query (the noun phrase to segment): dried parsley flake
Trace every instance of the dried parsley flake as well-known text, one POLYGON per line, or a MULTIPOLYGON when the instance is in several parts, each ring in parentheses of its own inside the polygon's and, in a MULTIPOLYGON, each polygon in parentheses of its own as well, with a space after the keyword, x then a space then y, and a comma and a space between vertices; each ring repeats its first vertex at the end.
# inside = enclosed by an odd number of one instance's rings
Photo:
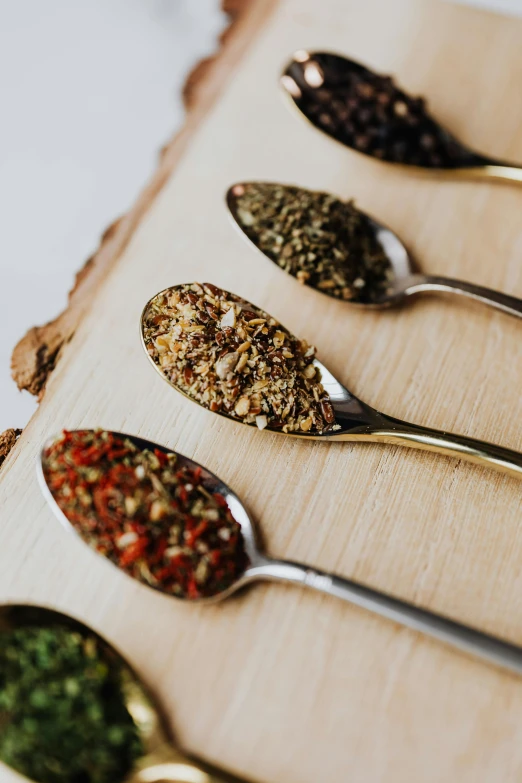
POLYGON ((346 202, 328 193, 312 191, 298 187, 271 183, 253 182, 232 187, 232 195, 235 201, 233 209, 234 215, 243 231, 256 246, 282 269, 295 277, 301 282, 338 299, 366 302, 378 301, 389 285, 392 277, 392 267, 384 250, 376 237, 374 225, 366 215, 356 208, 352 202, 346 202))

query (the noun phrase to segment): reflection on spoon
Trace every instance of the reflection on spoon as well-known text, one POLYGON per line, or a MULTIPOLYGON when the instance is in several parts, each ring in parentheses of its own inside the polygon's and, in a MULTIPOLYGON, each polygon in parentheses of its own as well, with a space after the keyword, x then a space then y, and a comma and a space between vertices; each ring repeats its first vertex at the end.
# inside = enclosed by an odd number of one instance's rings
POLYGON ((374 441, 414 447, 468 460, 520 477, 522 473, 522 454, 465 436, 455 435, 402 421, 383 414, 359 400, 333 376, 331 372, 315 358, 315 349, 294 336, 275 319, 252 304, 211 284, 192 283, 174 286, 159 293, 147 303, 140 319, 144 347, 154 367, 171 386, 207 409, 246 424, 298 437, 340 441, 374 441))
POLYGON ((415 273, 412 259, 399 237, 388 228, 357 209, 352 202, 344 202, 330 194, 312 191, 300 187, 264 182, 235 183, 228 191, 226 198, 231 215, 243 233, 263 254, 301 282, 331 297, 372 308, 388 307, 400 304, 409 296, 424 292, 442 292, 462 295, 522 318, 522 300, 481 286, 449 278, 415 273))
MULTIPOLYGON (((238 589, 250 583, 261 580, 278 581, 309 587, 319 592, 335 596, 375 614, 446 643, 490 662, 522 674, 522 649, 468 627, 352 581, 343 579, 328 573, 321 572, 300 563, 272 559, 264 554, 258 546, 253 523, 246 509, 233 491, 216 476, 186 457, 176 454, 177 464, 200 470, 203 483, 209 493, 218 492, 225 500, 232 516, 240 526, 247 557, 243 572, 235 577, 235 581, 212 595, 208 594, 200 601, 216 601, 225 598, 238 589)), ((39 472, 46 497, 61 523, 70 530, 70 521, 64 513, 59 491, 52 492, 45 483, 44 476, 49 475, 46 469, 46 453, 49 443, 43 451, 43 469, 39 472)), ((172 453, 157 444, 115 433, 117 437, 131 440, 137 447, 152 453, 162 452, 167 455, 172 453)), ((122 515, 119 521, 119 530, 124 536, 127 524, 132 524, 132 517, 122 515)), ((94 495, 96 483, 87 490, 87 494, 94 495)), ((78 533, 78 526, 75 519, 71 527, 78 533)), ((125 494, 126 485, 117 488, 125 494)), ((154 528, 154 522, 149 522, 149 528, 154 528)), ((89 541, 89 536, 84 533, 84 537, 89 541)))
POLYGON ((164 722, 150 694, 123 657, 105 640, 85 625, 64 614, 43 607, 30 605, 2 605, 0 609, 0 759, 38 783, 137 783, 246 783, 239 779, 188 758, 169 741, 164 722), (113 757, 133 759, 132 769, 112 762, 109 754, 100 767, 100 747, 106 742, 108 754, 111 741, 113 757), (82 671, 85 667, 85 683, 72 675, 82 671), (124 742, 133 742, 126 755, 120 743, 124 742), (31 679, 32 691, 26 694, 28 675, 31 679), (29 756, 20 755, 20 748, 28 748, 29 756), (63 714, 69 705, 73 711, 71 715, 63 714), (23 699, 14 699, 15 694, 25 695, 23 699), (7 654, 14 649, 17 655, 7 654))
POLYGON ((354 61, 333 53, 298 51, 284 70, 281 80, 282 87, 298 109, 314 126, 348 147, 379 160, 427 169, 435 173, 465 177, 481 177, 522 182, 522 169, 520 165, 495 160, 467 148, 430 116, 422 98, 413 98, 397 86, 390 77, 380 75, 354 61))

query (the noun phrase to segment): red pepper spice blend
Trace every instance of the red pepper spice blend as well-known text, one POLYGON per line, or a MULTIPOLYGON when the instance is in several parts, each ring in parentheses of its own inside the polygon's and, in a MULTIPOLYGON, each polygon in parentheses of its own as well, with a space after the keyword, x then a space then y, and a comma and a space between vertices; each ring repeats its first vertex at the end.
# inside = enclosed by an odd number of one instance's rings
POLYGON ((133 577, 157 589, 181 598, 195 599, 215 595, 230 586, 246 568, 248 562, 240 526, 233 518, 222 494, 206 491, 200 470, 178 465, 176 454, 140 449, 130 438, 102 430, 67 431, 45 451, 43 466, 45 479, 55 500, 73 527, 88 544, 133 577))

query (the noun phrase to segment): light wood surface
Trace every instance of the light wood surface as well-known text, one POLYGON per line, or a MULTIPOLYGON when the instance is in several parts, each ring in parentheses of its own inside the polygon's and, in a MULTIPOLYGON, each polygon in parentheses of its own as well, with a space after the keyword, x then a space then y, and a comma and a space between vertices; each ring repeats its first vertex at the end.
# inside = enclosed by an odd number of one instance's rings
POLYGON ((506 185, 436 183, 404 174, 348 152, 297 119, 276 89, 279 71, 293 50, 310 47, 338 50, 383 71, 394 72, 405 87, 429 96, 433 112, 464 139, 489 153, 522 161, 522 22, 441 3, 428 4, 420 0, 281 0, 140 224, 65 351, 37 413, 2 469, 0 599, 50 604, 89 623, 124 651, 160 698, 183 747, 236 772, 267 783, 502 783, 522 780, 522 681, 333 600, 283 586, 260 586, 218 607, 193 609, 137 585, 61 531, 35 482, 35 461, 43 439, 63 427, 105 427, 143 435, 199 460, 233 486, 259 522, 268 551, 348 576, 522 644, 521 482, 443 457, 386 446, 308 443, 257 432, 206 412, 171 390, 151 368, 138 340, 138 319, 145 300, 169 284, 204 279, 246 296, 318 347, 319 356, 359 397, 393 416, 522 448, 522 323, 479 306, 432 296, 396 312, 362 313, 302 288, 255 254, 229 223, 222 195, 231 182, 251 178, 277 179, 355 197, 360 206, 399 231, 426 271, 465 278, 522 296, 522 190, 506 185))

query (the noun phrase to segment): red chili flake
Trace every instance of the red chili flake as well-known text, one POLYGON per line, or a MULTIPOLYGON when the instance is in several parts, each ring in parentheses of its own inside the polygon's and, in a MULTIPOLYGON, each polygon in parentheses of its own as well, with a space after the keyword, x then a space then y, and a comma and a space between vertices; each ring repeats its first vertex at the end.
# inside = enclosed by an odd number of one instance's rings
POLYGON ((208 520, 202 520, 197 526, 197 527, 189 531, 189 535, 185 537, 185 543, 190 546, 193 546, 196 541, 201 538, 202 535, 206 530, 208 526, 208 520))
POLYGON ((150 541, 145 537, 143 537, 124 549, 118 563, 121 567, 125 567, 139 560, 145 552, 150 541))
POLYGON ((133 577, 155 588, 179 597, 194 599, 213 595, 229 587, 245 569, 248 563, 240 526, 234 519, 222 495, 204 489, 201 468, 191 469, 177 464, 175 454, 141 449, 128 438, 104 430, 65 432, 44 454, 44 475, 53 496, 71 524, 87 543, 133 577))

